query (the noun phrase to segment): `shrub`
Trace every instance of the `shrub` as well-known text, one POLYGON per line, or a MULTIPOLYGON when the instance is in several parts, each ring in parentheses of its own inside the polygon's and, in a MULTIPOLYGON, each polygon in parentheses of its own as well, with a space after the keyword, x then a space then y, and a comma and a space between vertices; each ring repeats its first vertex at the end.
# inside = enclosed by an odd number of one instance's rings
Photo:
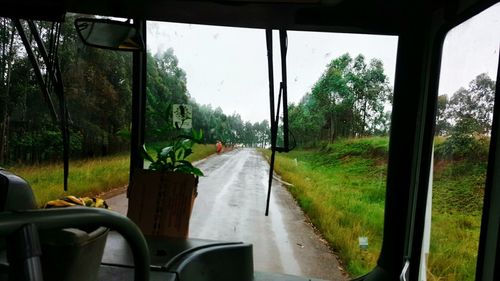
POLYGON ((436 159, 466 160, 475 162, 482 161, 486 161, 488 156, 489 146, 489 137, 485 136, 454 135, 450 135, 444 142, 435 144, 435 155, 436 159))

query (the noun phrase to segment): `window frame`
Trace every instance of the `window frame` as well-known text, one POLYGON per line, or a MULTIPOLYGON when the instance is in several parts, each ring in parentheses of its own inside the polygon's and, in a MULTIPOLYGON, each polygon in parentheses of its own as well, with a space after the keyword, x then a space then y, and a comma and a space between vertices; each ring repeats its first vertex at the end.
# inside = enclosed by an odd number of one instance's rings
MULTIPOLYGON (((422 93, 424 99, 427 99, 421 113, 424 117, 420 120, 422 124, 421 139, 415 141, 420 143, 419 153, 420 157, 414 168, 417 175, 415 185, 411 187, 413 191, 410 200, 410 208, 414 208, 408 213, 408 231, 405 242, 409 251, 410 268, 409 280, 418 280, 424 231, 426 209, 429 184, 429 178, 431 171, 433 141, 437 111, 437 105, 442 53, 444 41, 449 31, 499 2, 500 1, 479 4, 452 21, 444 21, 444 18, 437 18, 442 21, 435 24, 436 29, 429 38, 427 42, 430 50, 428 57, 429 63, 426 87, 422 93)), ((500 130, 498 121, 492 125, 492 135, 489 153, 487 181, 485 187, 485 191, 482 222, 481 227, 479 253, 476 268, 476 280, 494 280, 493 275, 500 276, 500 269, 494 267, 495 263, 494 251, 486 254, 484 243, 486 232, 489 232, 490 245, 495 249, 500 246, 498 242, 500 234, 498 230, 500 222, 496 225, 497 231, 491 230, 491 225, 494 225, 494 220, 491 216, 496 213, 500 217, 500 169, 493 167, 500 165, 500 141, 497 136, 500 130), (489 279, 484 279, 483 268, 489 270, 491 275, 489 279), (490 220, 490 226, 485 225, 484 220, 490 220), (492 198, 495 193, 497 198, 492 198)), ((500 94, 496 90, 495 97, 495 109, 493 117, 494 123, 499 117, 500 99, 496 99, 500 94)), ((497 72, 497 90, 499 85, 497 72)), ((497 256, 496 264, 500 262, 497 256)))

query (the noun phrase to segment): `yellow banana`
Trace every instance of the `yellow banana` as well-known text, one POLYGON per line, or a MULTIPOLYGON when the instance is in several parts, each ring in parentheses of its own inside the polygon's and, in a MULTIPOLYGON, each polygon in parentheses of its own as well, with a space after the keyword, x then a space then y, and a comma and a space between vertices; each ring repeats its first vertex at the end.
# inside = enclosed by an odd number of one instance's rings
POLYGON ((106 208, 107 210, 108 206, 104 199, 98 198, 92 198, 88 197, 80 198, 77 197, 72 195, 68 195, 63 199, 59 199, 50 201, 46 203, 45 208, 61 207, 78 206, 76 205, 83 206, 91 207, 106 208))
POLYGON ((79 198, 75 197, 76 196, 68 195, 70 196, 66 196, 65 201, 79 205, 83 205, 83 206, 85 205, 84 201, 79 198))
POLYGON ((93 202, 92 198, 88 197, 83 197, 85 198, 81 198, 85 205, 85 206, 89 207, 93 207, 94 205, 94 200, 93 202))
POLYGON ((59 200, 53 200, 46 203, 45 208, 60 207, 76 206, 75 205, 75 204, 67 201, 58 199, 59 200))
POLYGON ((103 199, 99 198, 94 198, 95 200, 95 207, 102 208, 108 208, 108 205, 107 204, 103 199))

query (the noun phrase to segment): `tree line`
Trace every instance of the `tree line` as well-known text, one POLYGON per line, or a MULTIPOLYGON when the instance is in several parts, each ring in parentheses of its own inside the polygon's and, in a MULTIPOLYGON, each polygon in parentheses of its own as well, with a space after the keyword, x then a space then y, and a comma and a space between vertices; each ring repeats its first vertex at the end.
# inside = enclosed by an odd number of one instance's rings
MULTIPOLYGON (((390 128, 390 112, 392 104, 392 90, 390 86, 381 61, 377 59, 373 59, 368 62, 362 54, 353 58, 347 53, 332 60, 308 93, 307 92, 299 103, 289 105, 289 125, 292 135, 298 146, 317 146, 323 143, 331 143, 339 138, 348 138, 379 135, 388 135, 390 128)), ((447 157, 477 159, 486 159, 492 123, 495 88, 495 82, 485 72, 472 79, 467 87, 462 87, 452 94, 438 95, 435 135, 442 138, 436 146, 436 153, 438 157, 447 157)))
MULTIPOLYGON (((128 150, 131 109, 132 58, 130 53, 97 49, 84 46, 77 37, 72 24, 75 16, 68 15, 62 31, 59 55, 66 97, 70 114, 71 153, 73 157, 95 157, 128 150)), ((392 92, 382 62, 377 59, 368 60, 361 54, 353 58, 350 54, 344 54, 332 60, 310 90, 297 104, 289 104, 289 126, 292 139, 298 146, 314 146, 324 142, 331 143, 337 139, 388 134, 390 126, 390 112, 392 104, 392 92)), ((53 122, 35 79, 34 73, 21 41, 10 19, 0 17, 0 164, 16 162, 25 163, 34 163, 59 159, 62 154, 62 140, 58 125, 53 122)), ((243 120, 239 114, 225 114, 221 108, 198 104, 188 93, 186 74, 180 66, 172 48, 157 54, 147 53, 147 73, 146 142, 161 142, 173 140, 180 132, 172 126, 172 105, 177 104, 189 104, 193 109, 193 128, 203 130, 206 143, 215 143, 218 139, 228 145, 241 144, 248 146, 268 147, 270 140, 269 124, 266 120, 253 123, 243 120)), ((484 73, 472 80, 468 88, 461 88, 451 96, 439 95, 436 135, 446 137, 446 145, 441 150, 460 154, 478 147, 478 141, 489 138, 495 82, 484 73)), ((49 41, 50 24, 37 21, 37 26, 44 41, 49 41)))
POLYGON ((188 95, 187 88, 186 72, 180 66, 173 49, 169 48, 165 52, 154 55, 148 54, 147 77, 148 85, 147 89, 146 128, 146 139, 151 142, 171 140, 181 133, 173 125, 172 105, 177 104, 184 104, 192 106, 192 123, 194 128, 203 130, 205 143, 215 143, 218 139, 227 145, 240 144, 253 147, 257 146, 264 147, 269 143, 269 124, 267 120, 253 123, 243 120, 239 114, 226 115, 220 107, 214 108, 210 105, 200 105, 188 95))
POLYGON ((389 85, 388 79, 384 72, 383 63, 378 59, 373 59, 367 62, 365 57, 361 54, 353 58, 347 53, 332 60, 327 66, 323 74, 313 86, 310 92, 306 93, 300 102, 289 106, 289 126, 297 145, 307 146, 316 145, 320 142, 330 143, 339 138, 347 138, 387 134, 390 126, 390 109, 392 102, 392 90, 389 85))
MULTIPOLYGON (((128 150, 131 118, 132 53, 105 50, 83 46, 72 26, 75 15, 68 15, 62 29, 58 54, 67 103, 70 116, 70 148, 72 157, 77 158, 102 156, 128 150)), ((0 165, 16 163, 25 163, 29 164, 57 160, 62 157, 62 139, 59 127, 52 118, 36 81, 31 63, 12 21, 7 18, 0 18, 0 165)), ((190 104, 193 109, 193 128, 204 130, 206 143, 214 143, 218 139, 227 144, 242 144, 250 146, 266 146, 269 141, 268 125, 267 121, 254 123, 246 122, 237 114, 227 115, 219 108, 214 109, 209 105, 199 105, 190 96, 187 90, 186 74, 178 65, 178 60, 171 49, 155 55, 148 52, 147 73, 147 84, 146 133, 148 141, 170 141, 178 132, 172 125, 172 104, 190 104)), ((34 22, 44 42, 48 43, 52 24, 44 22, 34 22)), ((28 38, 33 42, 34 38, 28 31, 28 38)), ((35 49, 35 55, 40 57, 41 53, 35 49)))

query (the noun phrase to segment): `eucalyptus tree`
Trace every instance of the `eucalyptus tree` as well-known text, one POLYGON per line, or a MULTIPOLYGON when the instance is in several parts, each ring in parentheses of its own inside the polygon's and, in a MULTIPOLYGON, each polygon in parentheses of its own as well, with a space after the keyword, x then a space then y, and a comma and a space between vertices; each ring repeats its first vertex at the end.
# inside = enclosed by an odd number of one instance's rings
POLYGON ((460 158, 473 159, 486 159, 487 154, 492 122, 495 87, 495 82, 487 74, 483 73, 470 82, 468 88, 461 88, 454 93, 449 100, 446 107, 445 114, 449 127, 447 131, 449 135, 444 144, 445 149, 447 154, 460 158))
POLYGON ((9 105, 11 102, 11 78, 12 68, 16 54, 16 48, 14 40, 15 28, 13 24, 9 19, 1 18, 0 21, 0 105, 0 163, 5 162, 9 138, 9 118, 10 120, 9 105))
POLYGON ((255 122, 253 125, 254 133, 256 137, 257 141, 257 145, 263 148, 267 147, 270 143, 271 136, 270 133, 270 128, 268 120, 263 120, 260 122, 255 122))
POLYGON ((173 49, 170 48, 165 51, 154 55, 148 53, 147 78, 147 89, 146 126, 147 130, 150 134, 149 136, 153 141, 170 140, 177 135, 176 130, 173 126, 172 108, 173 104, 187 104, 189 99, 187 88, 186 72, 179 67, 177 58, 174 53, 173 49))
POLYGON ((484 135, 489 133, 491 129, 493 110, 495 87, 495 82, 486 73, 482 73, 470 82, 468 88, 461 88, 454 93, 449 100, 447 110, 448 117, 454 126, 453 131, 471 135, 475 133, 484 135))
POLYGON ((451 128, 451 126, 447 112, 449 104, 449 100, 448 96, 444 94, 445 95, 439 95, 438 97, 437 108, 436 120, 435 135, 439 136, 443 136, 449 133, 451 128))
POLYGON ((306 94, 298 104, 290 107, 290 123, 292 128, 298 131, 299 141, 304 144, 320 139, 331 142, 339 137, 356 137, 383 133, 387 132, 388 124, 387 112, 386 108, 390 106, 391 100, 391 91, 381 60, 373 59, 367 64, 363 55, 359 55, 353 59, 349 54, 344 54, 330 62, 324 72, 312 88, 310 93, 306 94))

